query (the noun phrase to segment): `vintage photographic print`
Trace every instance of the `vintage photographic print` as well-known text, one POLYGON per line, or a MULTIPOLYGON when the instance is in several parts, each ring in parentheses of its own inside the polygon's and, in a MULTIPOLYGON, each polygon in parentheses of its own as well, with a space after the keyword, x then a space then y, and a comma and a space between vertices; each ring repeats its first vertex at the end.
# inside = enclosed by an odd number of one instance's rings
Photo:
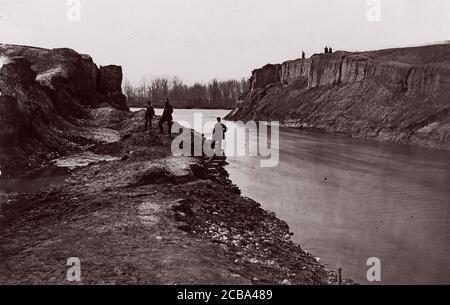
POLYGON ((450 284, 450 0, 129 0, 0 0, 0 285, 160 285, 176 287, 171 298, 175 301, 247 300, 268 302, 279 294, 277 287, 312 285, 338 286, 450 284), (230 288, 212 291, 223 284, 230 288))

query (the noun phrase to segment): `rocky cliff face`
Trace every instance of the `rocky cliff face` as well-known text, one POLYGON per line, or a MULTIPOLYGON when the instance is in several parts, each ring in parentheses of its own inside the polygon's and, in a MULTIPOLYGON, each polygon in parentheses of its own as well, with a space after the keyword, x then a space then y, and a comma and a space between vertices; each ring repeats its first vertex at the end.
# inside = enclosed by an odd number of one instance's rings
POLYGON ((90 56, 80 54, 70 49, 49 49, 0 44, 0 168, 4 174, 9 169, 15 169, 40 164, 43 160, 51 158, 53 154, 64 153, 77 139, 68 135, 74 130, 83 127, 83 119, 89 116, 89 109, 95 108, 105 103, 119 109, 128 110, 121 90, 122 70, 117 66, 97 67, 90 56))
POLYGON ((21 57, 30 62, 32 70, 36 72, 36 80, 42 85, 59 92, 64 91, 69 95, 76 99, 76 103, 94 108, 103 102, 120 109, 128 109, 125 102, 125 96, 121 93, 122 71, 121 66, 107 66, 98 68, 89 55, 80 54, 70 49, 65 48, 55 49, 46 49, 31 47, 0 44, 0 56, 6 58, 21 57))
POLYGON ((394 49, 353 53, 340 51, 333 54, 314 55, 310 58, 294 60, 275 65, 268 65, 253 71, 249 90, 243 95, 238 106, 227 118, 237 120, 279 120, 287 126, 302 126, 382 140, 423 145, 446 149, 450 149, 450 44, 423 47, 394 49))

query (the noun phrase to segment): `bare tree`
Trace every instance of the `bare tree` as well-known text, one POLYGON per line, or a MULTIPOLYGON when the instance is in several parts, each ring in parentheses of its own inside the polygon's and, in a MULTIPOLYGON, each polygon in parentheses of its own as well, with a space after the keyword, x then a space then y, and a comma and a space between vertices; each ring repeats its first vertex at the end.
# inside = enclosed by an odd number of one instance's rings
POLYGON ((149 81, 143 78, 137 87, 133 87, 129 81, 125 79, 124 86, 124 91, 128 99, 129 106, 144 107, 147 100, 151 100, 155 106, 162 106, 165 97, 169 97, 174 107, 183 108, 213 108, 232 109, 243 92, 248 89, 248 81, 244 79, 220 81, 215 79, 206 84, 197 82, 190 86, 186 85, 178 77, 174 77, 170 80, 166 77, 156 77, 149 81))

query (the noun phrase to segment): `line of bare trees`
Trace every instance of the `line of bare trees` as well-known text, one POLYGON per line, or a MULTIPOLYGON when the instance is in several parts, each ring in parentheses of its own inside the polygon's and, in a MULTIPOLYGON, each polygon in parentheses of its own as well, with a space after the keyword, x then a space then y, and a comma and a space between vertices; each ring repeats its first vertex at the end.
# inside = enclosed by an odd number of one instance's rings
POLYGON ((233 80, 219 81, 215 79, 206 84, 198 83, 191 85, 184 84, 179 78, 175 77, 170 79, 166 77, 158 77, 151 80, 142 79, 138 86, 133 86, 129 80, 125 79, 123 87, 123 91, 127 98, 127 104, 131 107, 144 107, 149 99, 155 107, 163 106, 163 101, 165 97, 169 97, 172 105, 176 108, 180 108, 233 109, 239 97, 248 87, 248 81, 244 79, 239 80, 233 80))

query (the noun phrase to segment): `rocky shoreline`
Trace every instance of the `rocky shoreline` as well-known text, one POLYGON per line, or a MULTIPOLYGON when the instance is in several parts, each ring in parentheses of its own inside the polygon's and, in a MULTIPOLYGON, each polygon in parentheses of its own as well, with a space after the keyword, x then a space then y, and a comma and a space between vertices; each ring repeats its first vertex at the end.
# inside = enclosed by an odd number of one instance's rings
POLYGON ((3 194, 1 207, 0 238, 0 284, 66 284, 67 258, 80 257, 83 284, 128 284, 135 283, 158 284, 328 284, 336 282, 336 274, 328 270, 311 255, 292 242, 287 224, 252 200, 241 196, 238 188, 229 180, 227 172, 222 167, 210 168, 199 159, 187 157, 172 157, 170 150, 171 137, 142 131, 143 111, 133 113, 101 108, 93 110, 95 119, 89 124, 119 132, 120 140, 113 142, 98 139, 85 147, 85 151, 99 155, 107 155, 119 158, 112 161, 99 161, 73 170, 67 185, 30 194, 3 194))

